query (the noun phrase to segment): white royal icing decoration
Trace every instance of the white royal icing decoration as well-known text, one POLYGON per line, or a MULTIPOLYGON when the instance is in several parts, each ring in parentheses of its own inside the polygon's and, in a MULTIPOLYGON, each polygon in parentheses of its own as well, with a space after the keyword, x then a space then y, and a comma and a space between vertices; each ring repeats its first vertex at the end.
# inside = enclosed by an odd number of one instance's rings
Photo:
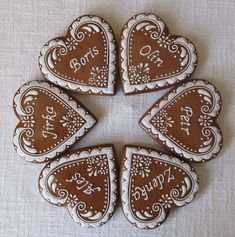
MULTIPOLYGON (((116 61, 115 40, 111 29, 109 25, 104 20, 99 17, 90 15, 92 16, 84 16, 80 17, 69 27, 70 33, 72 37, 67 39, 67 40, 64 44, 64 40, 54 39, 50 41, 42 48, 41 53, 39 58, 39 62, 41 70, 47 79, 54 83, 66 88, 77 91, 87 92, 91 91, 95 94, 105 94, 110 95, 114 94, 115 82, 115 74, 116 69, 115 65, 116 61), (57 60, 56 49, 58 46, 60 55, 66 55, 69 50, 74 50, 80 42, 84 40, 85 36, 83 32, 76 32, 84 23, 91 23, 82 28, 88 32, 94 31, 96 33, 100 31, 99 27, 101 27, 103 30, 107 45, 106 62, 108 68, 107 85, 102 82, 102 77, 100 84, 97 82, 92 83, 89 85, 85 85, 80 79, 80 82, 75 82, 69 79, 63 75, 55 74, 50 68, 54 68, 53 60, 57 60), (55 47, 55 49, 52 54, 48 56, 48 52, 55 47), (48 57, 48 61, 46 60, 48 57)), ((79 61, 75 61, 78 63, 75 65, 78 65, 79 61)), ((70 66, 73 64, 72 62, 70 66)))
MULTIPOLYGON (((60 206, 62 206, 67 203, 67 208, 73 219, 77 223, 84 227, 97 227, 102 225, 110 219, 115 208, 116 202, 117 187, 116 184, 116 171, 114 157, 114 152, 113 147, 109 146, 102 145, 101 147, 97 146, 97 148, 89 147, 79 153, 79 149, 77 152, 67 156, 63 156, 45 166, 40 175, 39 180, 39 187, 41 195, 48 201, 53 204, 60 206), (79 197, 68 193, 68 190, 64 189, 60 190, 61 197, 56 197, 48 190, 47 186, 51 187, 54 192, 58 186, 54 181, 54 175, 51 174, 59 167, 63 167, 66 169, 63 165, 68 165, 74 163, 74 161, 83 162, 91 162, 90 157, 101 156, 105 155, 107 159, 107 165, 109 176, 109 190, 106 191, 108 203, 106 209, 104 213, 98 212, 89 211, 84 213, 79 213, 79 211, 84 211, 86 207, 86 203, 81 201, 79 203, 79 197), (83 217, 88 218, 90 221, 83 219, 83 217)), ((91 195, 93 194, 90 192, 100 192, 99 187, 93 187, 93 189, 85 189, 86 194, 91 195)), ((76 173, 72 178, 73 179, 83 178, 76 173)), ((103 175, 108 173, 99 173, 103 175)), ((69 179, 65 181, 72 181, 69 179)), ((80 182, 77 183, 81 184, 80 182)))

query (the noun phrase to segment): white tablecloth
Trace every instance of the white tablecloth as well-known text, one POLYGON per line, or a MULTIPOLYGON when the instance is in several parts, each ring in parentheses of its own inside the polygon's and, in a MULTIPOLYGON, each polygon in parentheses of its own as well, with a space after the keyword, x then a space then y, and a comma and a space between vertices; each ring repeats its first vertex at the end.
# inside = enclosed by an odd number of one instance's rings
MULTIPOLYGON (((0 146, 0 237, 60 237, 70 236, 109 237, 123 236, 127 237, 148 236, 187 237, 196 236, 231 237, 235 236, 235 170, 235 151, 234 132, 235 102, 234 98, 235 82, 235 0, 164 0, 160 1, 148 0, 137 1, 131 0, 99 0, 95 1, 87 0, 57 0, 53 1, 25 0, 0 0, 0 93, 1 97, 0 146), (12 109, 12 100, 14 92, 24 83, 30 80, 42 79, 37 60, 41 48, 48 39, 65 34, 67 28, 74 19, 80 15, 91 13, 99 15, 106 19, 112 25, 114 32, 118 36, 122 25, 134 14, 145 11, 154 13, 163 18, 169 27, 172 33, 186 36, 194 42, 197 47, 199 55, 199 63, 193 77, 207 79, 216 85, 222 94, 223 100, 223 106, 221 115, 218 120, 224 135, 224 146, 217 158, 205 164, 194 165, 200 177, 200 193, 189 206, 172 211, 169 217, 162 226, 154 230, 145 231, 135 228, 125 218, 119 205, 112 219, 102 227, 94 229, 85 229, 74 223, 65 208, 55 207, 45 202, 39 194, 37 186, 38 175, 43 166, 27 163, 15 153, 12 143, 12 134, 17 121, 12 109)), ((163 91, 134 96, 124 96, 120 88, 115 97, 104 97, 76 95, 98 118, 99 123, 77 144, 77 148, 106 142, 113 143, 117 151, 117 157, 120 161, 121 148, 123 144, 132 143, 163 149, 154 141, 138 126, 137 122, 145 110, 165 92, 163 91)))

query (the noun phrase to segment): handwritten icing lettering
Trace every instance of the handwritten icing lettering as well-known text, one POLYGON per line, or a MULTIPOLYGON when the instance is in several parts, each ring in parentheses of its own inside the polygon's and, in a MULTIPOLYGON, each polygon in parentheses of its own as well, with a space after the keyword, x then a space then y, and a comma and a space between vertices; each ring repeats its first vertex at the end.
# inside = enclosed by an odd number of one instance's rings
POLYGON ((84 193, 88 195, 92 194, 92 193, 97 191, 98 192, 102 191, 100 187, 94 187, 94 185, 83 177, 82 177, 80 173, 75 173, 70 179, 66 179, 66 182, 70 182, 68 183, 74 182, 76 183, 76 187, 78 190, 82 190, 83 192, 84 193))
POLYGON ((133 194, 132 195, 133 197, 137 202, 142 196, 144 200, 148 200, 149 198, 149 193, 155 189, 155 188, 159 188, 157 189, 162 190, 164 186, 165 183, 169 183, 176 178, 174 176, 171 172, 171 167, 170 167, 167 169, 161 174, 155 177, 145 185, 141 187, 135 187, 135 190, 133 194))
POLYGON ((46 112, 47 112, 46 114, 42 114, 42 118, 43 118, 45 122, 43 128, 42 132, 42 136, 46 138, 51 137, 55 140, 58 136, 57 135, 54 131, 54 127, 53 123, 55 118, 57 114, 52 105, 51 107, 47 106, 46 106, 46 112))
POLYGON ((181 130, 185 132, 187 134, 185 135, 190 135, 190 131, 189 129, 191 125, 190 123, 190 119, 193 115, 193 111, 191 107, 187 106, 185 107, 181 107, 181 110, 182 114, 180 115, 181 121, 181 130))
POLYGON ((71 60, 70 61, 70 69, 71 67, 74 71, 75 74, 78 71, 84 66, 88 63, 89 63, 91 59, 95 58, 99 53, 99 51, 97 47, 95 45, 93 48, 89 48, 89 51, 84 55, 80 58, 74 58, 71 60))
POLYGON ((139 52, 141 56, 144 56, 145 57, 152 62, 158 66, 156 67, 160 67, 162 65, 163 61, 160 57, 160 51, 158 50, 152 50, 152 47, 150 45, 146 45, 142 47, 139 52))

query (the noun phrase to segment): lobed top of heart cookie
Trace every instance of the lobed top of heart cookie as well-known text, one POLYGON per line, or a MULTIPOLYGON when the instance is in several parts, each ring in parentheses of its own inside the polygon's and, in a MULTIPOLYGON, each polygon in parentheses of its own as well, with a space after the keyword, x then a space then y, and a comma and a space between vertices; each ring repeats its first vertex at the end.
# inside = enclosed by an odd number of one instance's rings
POLYGON ((79 102, 59 88, 50 83, 43 81, 32 81, 25 84, 19 88, 14 97, 13 107, 16 115, 20 121, 15 129, 13 137, 13 143, 18 154, 27 161, 37 163, 45 162, 57 156, 68 149, 72 145, 83 136, 95 125, 96 121, 95 117, 79 102))
POLYGON ((117 184, 114 149, 112 145, 106 144, 108 145, 101 145, 79 149, 77 151, 61 157, 47 164, 42 171, 39 177, 39 187, 40 193, 45 200, 59 207, 66 207, 74 221, 85 227, 98 227, 108 221, 112 215, 116 205, 117 188, 117 184))
POLYGON ((139 121, 139 125, 156 140, 162 145, 177 155, 190 161, 199 162, 205 162, 213 158, 218 154, 222 147, 222 133, 215 120, 219 114, 221 109, 221 97, 216 87, 207 81, 205 80, 190 80, 185 83, 172 89, 150 107, 139 121))
POLYGON ((160 226, 166 219, 171 209, 184 206, 192 201, 199 189, 198 178, 197 174, 190 165, 179 159, 152 149, 130 145, 127 145, 123 151, 121 179, 121 196, 123 211, 127 219, 134 225, 139 228, 146 229, 151 229, 160 226))
POLYGON ((195 69, 197 62, 197 54, 195 46, 189 40, 184 37, 170 34, 166 25, 158 16, 151 14, 138 14, 131 18, 124 26, 121 34, 119 50, 120 50, 119 63, 120 73, 123 86, 123 90, 125 94, 134 94, 148 92, 166 88, 167 87, 175 85, 190 76, 195 69))
POLYGON ((115 92, 116 57, 116 51, 114 34, 109 24, 103 19, 97 16, 89 15, 85 15, 77 18, 69 27, 66 36, 56 38, 51 40, 45 44, 40 53, 39 61, 40 69, 43 74, 48 80, 65 88, 87 94, 108 95, 113 95, 115 92))

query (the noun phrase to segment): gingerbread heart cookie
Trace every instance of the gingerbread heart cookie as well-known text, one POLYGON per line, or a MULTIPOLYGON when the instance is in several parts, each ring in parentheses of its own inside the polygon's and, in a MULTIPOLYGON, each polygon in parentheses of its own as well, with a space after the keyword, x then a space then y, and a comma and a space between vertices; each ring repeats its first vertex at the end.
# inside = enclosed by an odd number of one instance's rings
POLYGON ((50 83, 42 81, 32 81, 24 85, 15 93, 13 107, 16 114, 20 121, 15 130, 13 140, 15 148, 18 154, 27 161, 36 163, 45 162, 55 157, 66 150, 89 131, 95 124, 96 120, 92 114, 81 104, 59 88, 50 83))
POLYGON ((45 77, 52 82, 65 88, 80 92, 80 93, 104 95, 113 95, 115 92, 116 57, 115 41, 113 32, 109 24, 103 19, 97 16, 89 15, 85 15, 77 18, 69 27, 66 36, 53 39, 46 43, 42 49, 40 54, 39 61, 40 68, 45 77))
POLYGON ((221 98, 219 93, 215 86, 204 80, 190 80, 185 83, 172 89, 155 103, 142 117, 139 122, 140 126, 156 140, 161 144, 177 155, 190 161, 199 162, 204 162, 213 158, 218 154, 222 147, 222 134, 220 129, 215 120, 220 112, 221 106, 221 98))
POLYGON ((192 201, 199 189, 198 180, 198 176, 192 167, 179 159, 157 151, 146 148, 133 146, 126 146, 123 154, 121 180, 121 196, 123 211, 127 219, 134 225, 139 228, 146 229, 150 229, 158 227, 161 223, 165 221, 171 209, 184 206, 192 201))
POLYGON ((100 145, 98 146, 90 147, 77 150, 76 152, 60 158, 47 164, 40 174, 39 181, 39 190, 44 199, 53 204, 60 207, 66 207, 74 221, 85 227, 97 227, 108 221, 112 215, 116 204, 116 197, 117 193, 115 160, 114 150, 112 145, 100 145))
POLYGON ((184 37, 170 34, 166 25, 158 16, 151 14, 139 14, 131 18, 125 25, 121 34, 119 50, 120 50, 120 58, 119 63, 120 73, 123 85, 123 90, 125 94, 134 94, 154 91, 175 85, 190 76, 195 69, 197 62, 197 54, 194 44, 184 37))

